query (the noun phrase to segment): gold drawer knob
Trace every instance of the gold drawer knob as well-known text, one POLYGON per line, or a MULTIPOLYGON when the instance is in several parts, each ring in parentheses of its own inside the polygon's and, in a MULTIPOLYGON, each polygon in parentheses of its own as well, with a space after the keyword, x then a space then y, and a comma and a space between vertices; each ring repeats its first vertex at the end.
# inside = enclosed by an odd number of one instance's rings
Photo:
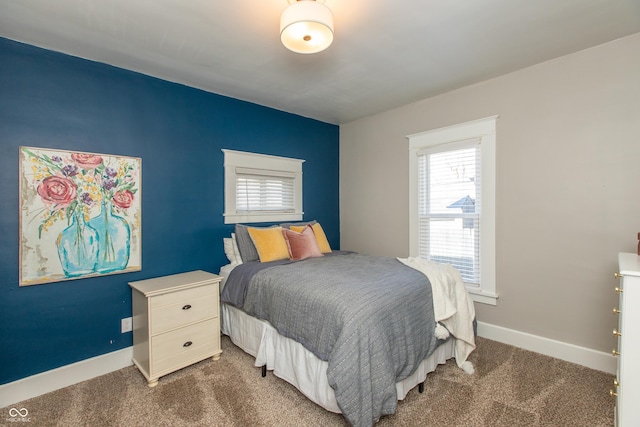
POLYGON ((620 355, 620 351, 619 353, 615 348, 613 349, 612 350, 612 355, 614 356, 618 356, 620 355))
POLYGON ((610 393, 609 391, 611 397, 616 397, 617 395, 617 393, 612 389, 610 389, 610 393))
POLYGON ((619 294, 623 292, 622 288, 619 287, 615 287, 614 289, 617 294, 619 294))
POLYGON ((615 274, 614 272, 614 277, 618 279, 623 277, 623 275, 617 272, 615 274))
POLYGON ((621 312, 618 308, 614 307, 613 310, 613 314, 619 314, 621 312))
POLYGON ((620 336, 622 335, 621 332, 614 328, 613 331, 613 335, 616 336, 620 336))
POLYGON ((615 387, 619 387, 620 383, 618 382, 617 378, 614 378, 613 383, 615 387))

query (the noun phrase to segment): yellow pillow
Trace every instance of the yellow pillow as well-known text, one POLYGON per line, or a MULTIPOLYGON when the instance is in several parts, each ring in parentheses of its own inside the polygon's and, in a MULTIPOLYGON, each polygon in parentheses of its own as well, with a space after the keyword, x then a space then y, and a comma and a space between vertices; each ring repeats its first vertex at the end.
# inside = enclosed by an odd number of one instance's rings
POLYGON ((312 227, 320 249, 322 253, 328 253, 332 252, 332 250, 323 229, 319 223, 315 223, 312 227))
POLYGON ((260 262, 266 262, 284 259, 289 259, 289 252, 287 244, 282 232, 282 227, 264 228, 253 228, 249 227, 247 229, 257 251, 259 256, 260 262))
MULTIPOLYGON (((316 223, 311 226, 314 232, 319 248, 322 253, 328 253, 332 252, 331 248, 323 229, 319 223, 316 223)), ((290 226, 291 230, 301 233, 307 225, 303 226, 290 226)))

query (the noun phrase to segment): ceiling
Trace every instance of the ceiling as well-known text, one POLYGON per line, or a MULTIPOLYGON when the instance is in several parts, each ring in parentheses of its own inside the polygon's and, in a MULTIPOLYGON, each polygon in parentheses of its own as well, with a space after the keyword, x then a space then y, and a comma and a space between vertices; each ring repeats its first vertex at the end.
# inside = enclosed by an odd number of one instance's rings
POLYGON ((622 37, 640 32, 640 0, 327 0, 323 2, 334 12, 335 30, 334 44, 325 51, 312 55, 295 54, 282 47, 279 38, 279 16, 291 0, 0 0, 0 36, 72 55, 97 61, 220 94, 335 124, 345 123, 622 37))

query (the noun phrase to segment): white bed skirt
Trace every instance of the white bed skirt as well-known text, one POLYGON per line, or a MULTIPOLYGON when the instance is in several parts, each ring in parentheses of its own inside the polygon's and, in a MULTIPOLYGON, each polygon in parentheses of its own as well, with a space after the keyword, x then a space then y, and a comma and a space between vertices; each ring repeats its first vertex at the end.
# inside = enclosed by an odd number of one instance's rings
MULTIPOLYGON (((299 343, 289 338, 279 335, 275 328, 269 323, 250 316, 241 310, 227 304, 221 303, 221 332, 229 336, 233 343, 255 358, 255 366, 260 367, 266 365, 268 370, 272 370, 275 375, 290 383, 311 400, 331 412, 341 413, 335 398, 334 390, 329 386, 326 374, 328 363, 319 359, 299 343)), ((435 350, 433 354, 424 360, 412 375, 396 384, 398 400, 403 400, 409 391, 417 385, 425 381, 427 374, 435 370, 438 364, 443 364, 454 355, 454 340, 449 340, 435 350)))

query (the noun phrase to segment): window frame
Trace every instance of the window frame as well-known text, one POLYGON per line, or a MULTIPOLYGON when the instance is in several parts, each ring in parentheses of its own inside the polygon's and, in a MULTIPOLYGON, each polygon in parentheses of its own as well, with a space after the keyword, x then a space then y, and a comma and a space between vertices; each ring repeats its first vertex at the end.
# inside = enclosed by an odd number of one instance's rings
POLYGON ((498 116, 492 116, 486 118, 418 133, 406 136, 409 142, 409 250, 410 256, 415 257, 419 256, 419 207, 418 156, 420 151, 438 146, 444 146, 450 143, 452 151, 458 142, 473 139, 480 139, 480 153, 482 182, 481 186, 482 208, 480 219, 481 234, 480 243, 480 286, 464 283, 474 301, 496 306, 498 297, 496 283, 495 215, 496 169, 496 123, 498 116))
POLYGON ((303 219, 302 202, 303 195, 302 178, 302 164, 305 160, 270 155, 223 149, 224 157, 224 224, 267 222, 298 221, 303 219), (269 176, 269 172, 273 172, 273 177, 280 177, 284 175, 293 176, 294 185, 294 211, 278 211, 268 210, 262 211, 238 212, 236 208, 236 188, 238 175, 243 175, 236 171, 251 170, 260 170, 265 176, 269 176))

